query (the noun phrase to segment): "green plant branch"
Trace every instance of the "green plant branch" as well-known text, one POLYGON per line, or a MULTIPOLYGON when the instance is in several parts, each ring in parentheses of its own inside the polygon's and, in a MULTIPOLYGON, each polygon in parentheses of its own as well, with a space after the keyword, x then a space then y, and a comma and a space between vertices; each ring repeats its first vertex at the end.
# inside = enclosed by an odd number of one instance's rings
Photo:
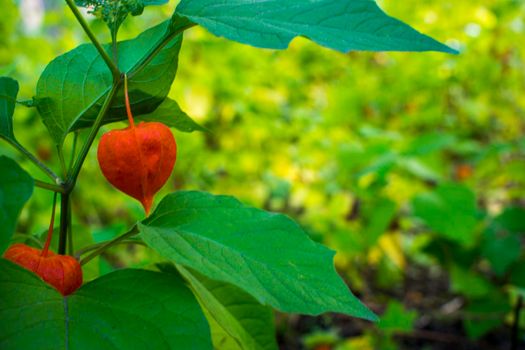
POLYGON ((73 235, 72 218, 72 202, 70 197, 68 202, 67 223, 68 221, 67 228, 68 226, 67 233, 68 241, 67 245, 68 249, 68 255, 72 256, 74 251, 73 235))
POLYGON ((111 33, 112 45, 113 59, 116 65, 118 66, 118 55, 117 36, 117 32, 116 30, 112 30, 111 33))
POLYGON ((93 259, 98 256, 111 247, 118 244, 135 235, 139 232, 136 224, 131 230, 112 240, 104 243, 98 247, 94 247, 93 249, 81 251, 75 253, 75 256, 79 256, 87 252, 87 251, 94 250, 93 252, 83 259, 80 260, 80 265, 84 265, 93 259))
POLYGON ((121 83, 121 79, 113 84, 113 86, 106 98, 102 107, 99 112, 91 129, 87 139, 81 150, 72 170, 69 175, 66 183, 67 187, 71 190, 74 186, 80 172, 81 168, 99 130, 105 116, 119 87, 121 83))
POLYGON ((13 240, 22 239, 26 241, 29 240, 37 245, 39 248, 43 248, 44 245, 40 240, 33 236, 28 234, 23 234, 17 233, 19 234, 14 234, 12 237, 13 240))
POLYGON ((91 41, 112 73, 114 80, 118 79, 120 75, 120 71, 116 64, 113 62, 96 37, 89 27, 86 21, 76 6, 73 0, 65 0, 67 4, 91 41))
POLYGON ((197 25, 193 23, 189 23, 188 25, 181 27, 176 30, 165 35, 160 42, 156 45, 144 56, 137 62, 128 75, 128 79, 130 79, 137 74, 148 65, 165 46, 178 35, 188 29, 197 25))
POLYGON ((37 187, 55 192, 60 193, 65 193, 66 191, 65 187, 63 186, 52 184, 38 180, 35 179, 34 182, 36 187, 37 187))
POLYGON ((60 220, 59 241, 58 250, 58 254, 65 255, 66 251, 67 239, 68 224, 69 200, 69 193, 61 193, 61 205, 60 209, 61 211, 60 220))
MULTIPOLYGON (((98 249, 106 244, 108 242, 101 242, 103 243, 98 243, 82 248, 75 252, 73 256, 78 260, 81 256, 98 249)), ((122 244, 133 244, 137 245, 146 246, 146 244, 142 241, 134 239, 124 239, 126 240, 121 240, 111 246, 114 246, 122 244)))
POLYGON ((67 169, 64 156, 63 150, 62 146, 57 146, 57 150, 60 164, 60 167, 64 177, 67 177, 67 169))
POLYGON ((39 160, 31 153, 21 145, 21 144, 14 140, 6 138, 3 139, 21 153, 32 162, 43 172, 58 185, 62 184, 63 180, 49 168, 43 163, 39 160))
POLYGON ((79 131, 75 131, 74 134, 73 143, 72 147, 71 154, 68 166, 68 173, 70 172, 74 164, 75 157, 76 153, 79 135, 79 131))

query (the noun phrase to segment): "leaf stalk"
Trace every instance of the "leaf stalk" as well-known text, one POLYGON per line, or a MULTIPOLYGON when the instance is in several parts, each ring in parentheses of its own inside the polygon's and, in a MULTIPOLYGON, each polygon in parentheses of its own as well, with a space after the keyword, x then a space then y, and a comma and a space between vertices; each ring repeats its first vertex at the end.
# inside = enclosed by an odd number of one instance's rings
MULTIPOLYGON (((132 237, 138 233, 138 229, 136 224, 131 230, 114 239, 110 241, 106 242, 99 247, 96 248, 93 252, 83 259, 80 260, 80 265, 84 265, 93 259, 98 256, 111 247, 120 243, 128 238, 132 237)), ((80 251, 75 254, 79 256, 85 252, 80 251)))
POLYGON ((67 4, 91 41, 112 73, 114 79, 117 79, 120 75, 120 70, 107 53, 102 46, 92 31, 89 27, 86 21, 76 6, 73 0, 66 0, 67 4))

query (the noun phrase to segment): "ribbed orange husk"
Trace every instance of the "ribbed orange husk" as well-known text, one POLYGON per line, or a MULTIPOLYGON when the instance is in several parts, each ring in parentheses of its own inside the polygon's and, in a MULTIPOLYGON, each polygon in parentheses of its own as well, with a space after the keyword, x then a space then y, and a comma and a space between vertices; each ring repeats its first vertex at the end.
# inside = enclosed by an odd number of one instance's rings
POLYGON ((98 148, 98 160, 102 173, 110 183, 118 189, 141 202, 147 214, 149 214, 153 201, 154 196, 166 182, 171 174, 176 160, 177 146, 173 135, 168 127, 158 122, 141 122, 135 128, 129 127, 123 129, 109 131, 102 136, 98 148))
POLYGON ((82 284, 83 278, 81 266, 77 260, 70 256, 58 255, 50 251, 48 251, 46 256, 41 256, 41 250, 22 244, 13 244, 4 254, 4 258, 13 262, 35 273, 65 296, 69 295, 79 288, 82 284))

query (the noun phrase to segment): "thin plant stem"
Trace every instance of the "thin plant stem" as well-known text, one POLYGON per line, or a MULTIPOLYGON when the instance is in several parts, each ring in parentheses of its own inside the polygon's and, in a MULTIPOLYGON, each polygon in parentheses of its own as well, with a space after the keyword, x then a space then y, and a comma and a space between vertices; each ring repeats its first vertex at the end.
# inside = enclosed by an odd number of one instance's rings
POLYGON ((64 177, 67 177, 67 169, 64 156, 63 150, 62 146, 57 146, 57 150, 60 164, 61 169, 64 177))
POLYGON ((5 138, 4 140, 21 153, 33 163, 44 173, 52 180, 58 185, 63 183, 62 179, 43 163, 39 160, 19 143, 16 141, 11 139, 5 138))
POLYGON ((190 23, 185 26, 180 28, 175 31, 164 36, 164 38, 148 52, 148 54, 141 59, 131 70, 129 77, 130 79, 144 69, 156 56, 166 45, 178 35, 188 29, 196 25, 195 23, 190 23))
POLYGON ((112 46, 113 56, 113 60, 118 68, 118 50, 117 39, 118 31, 115 29, 113 29, 112 31, 111 29, 112 46))
POLYGON ((68 177, 67 185, 73 188, 75 184, 82 166, 94 140, 102 123, 105 116, 120 85, 120 81, 115 83, 112 88, 108 94, 100 111, 91 129, 87 139, 82 148, 73 168, 68 177))
POLYGON ((49 248, 52 238, 54 227, 55 214, 56 210, 57 193, 55 192, 54 194, 53 201, 51 218, 47 236, 44 246, 42 250, 41 255, 43 257, 47 257, 49 249, 49 248))
POLYGON ((31 235, 27 234, 14 234, 12 238, 16 240, 18 238, 20 238, 26 240, 26 241, 29 240, 36 244, 38 247, 43 248, 43 245, 41 241, 35 237, 31 235))
MULTIPOLYGON (((78 259, 83 255, 84 255, 90 252, 98 249, 106 244, 108 242, 103 242, 101 243, 97 243, 83 248, 79 250, 74 253, 74 257, 78 259)), ((125 239, 127 240, 122 240, 112 245, 115 246, 121 244, 133 244, 137 245, 146 246, 147 245, 143 242, 139 240, 131 239, 125 239)))
POLYGON ((68 172, 71 171, 72 167, 73 167, 76 153, 79 135, 79 131, 75 131, 74 134, 73 143, 72 147, 71 154, 68 167, 68 172))
POLYGON ((67 214, 68 216, 68 231, 67 229, 68 242, 67 247, 68 245, 68 255, 72 256, 74 251, 73 235, 72 216, 72 205, 71 196, 67 204, 69 205, 67 214))
POLYGON ((44 189, 49 190, 55 192, 61 193, 65 193, 66 191, 66 189, 62 186, 52 184, 38 180, 34 180, 35 186, 44 189))
POLYGON ((86 21, 76 6, 73 0, 66 0, 67 4, 91 41, 112 73, 114 80, 117 80, 120 75, 120 71, 116 64, 113 62, 96 37, 92 31, 89 27, 86 21))
POLYGON ((61 210, 60 223, 59 240, 58 253, 61 255, 65 255, 66 251, 67 239, 68 223, 69 199, 70 193, 61 194, 61 210))
POLYGON ((80 265, 84 265, 93 259, 101 254, 109 248, 137 234, 138 230, 137 226, 134 226, 131 230, 124 234, 112 240, 105 243, 101 246, 94 250, 93 252, 83 259, 80 260, 80 265))

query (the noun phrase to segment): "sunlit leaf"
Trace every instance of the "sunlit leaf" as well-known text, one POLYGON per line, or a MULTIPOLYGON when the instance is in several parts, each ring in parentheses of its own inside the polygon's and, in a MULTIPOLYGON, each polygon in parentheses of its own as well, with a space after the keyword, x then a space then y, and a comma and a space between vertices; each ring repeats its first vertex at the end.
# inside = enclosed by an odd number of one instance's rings
POLYGON ((232 197, 190 191, 174 193, 165 197, 151 216, 138 225, 142 237, 149 246, 176 263, 193 269, 212 279, 236 285, 253 296, 264 305, 270 305, 282 311, 315 314, 331 311, 344 313, 354 316, 374 320, 375 316, 353 296, 334 269, 333 258, 334 252, 310 240, 303 230, 286 216, 267 212, 244 205, 232 197))
POLYGON ((180 131, 185 132, 202 131, 206 131, 208 130, 198 124, 182 110, 177 103, 169 98, 166 98, 162 104, 152 113, 141 115, 135 118, 138 121, 154 121, 161 122, 167 126, 175 128, 180 131))

